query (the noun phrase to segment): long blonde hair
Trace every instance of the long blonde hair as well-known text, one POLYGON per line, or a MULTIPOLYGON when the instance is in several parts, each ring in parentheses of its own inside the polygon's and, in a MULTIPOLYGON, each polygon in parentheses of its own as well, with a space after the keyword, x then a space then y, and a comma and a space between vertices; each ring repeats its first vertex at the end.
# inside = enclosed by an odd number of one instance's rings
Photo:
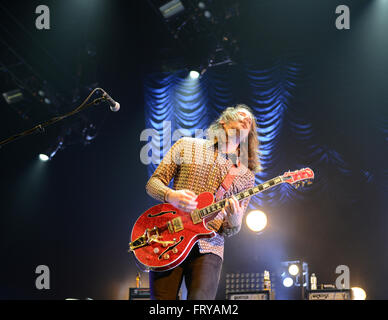
MULTIPOLYGON (((248 141, 248 155, 240 154, 240 157, 247 157, 248 161, 248 167, 251 171, 256 172, 260 171, 261 169, 259 157, 260 155, 259 146, 259 142, 257 130, 257 125, 256 120, 251 109, 247 105, 243 104, 238 104, 231 107, 226 108, 221 114, 218 119, 211 124, 208 129, 208 136, 215 138, 214 143, 217 143, 217 132, 223 128, 221 121, 222 122, 236 121, 241 120, 241 115, 237 112, 242 111, 248 113, 251 119, 251 128, 247 137, 248 141)), ((244 147, 240 151, 244 152, 244 147)))

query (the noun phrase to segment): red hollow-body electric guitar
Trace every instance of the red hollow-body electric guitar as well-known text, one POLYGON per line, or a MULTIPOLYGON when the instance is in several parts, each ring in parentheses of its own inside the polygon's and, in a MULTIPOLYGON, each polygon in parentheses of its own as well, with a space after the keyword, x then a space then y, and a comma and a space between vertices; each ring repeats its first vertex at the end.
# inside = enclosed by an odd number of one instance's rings
MULTIPOLYGON (((184 261, 197 241, 202 238, 211 238, 215 236, 215 231, 207 229, 206 224, 225 206, 227 199, 224 199, 215 203, 213 193, 205 192, 198 195, 196 201, 198 202, 197 209, 190 213, 185 212, 168 203, 163 203, 152 207, 146 211, 137 219, 132 230, 131 241, 129 244, 129 251, 134 252, 136 258, 142 265, 146 269, 156 271, 163 271, 171 269, 177 266, 184 261)), ((236 194, 235 195, 236 199, 240 201, 282 183, 288 183, 296 187, 303 185, 311 182, 314 177, 314 173, 309 167, 292 172, 287 172, 266 182, 236 194)))

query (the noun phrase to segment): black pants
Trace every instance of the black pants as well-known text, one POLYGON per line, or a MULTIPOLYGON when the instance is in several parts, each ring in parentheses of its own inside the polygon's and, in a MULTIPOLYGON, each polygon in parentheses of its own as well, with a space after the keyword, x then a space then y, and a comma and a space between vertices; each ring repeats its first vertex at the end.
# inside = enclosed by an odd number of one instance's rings
POLYGON ((177 300, 181 284, 184 276, 188 293, 187 300, 214 300, 216 295, 219 282, 222 264, 222 259, 217 255, 210 253, 200 254, 197 243, 192 249, 190 253, 183 263, 171 270, 160 272, 156 272, 150 271, 149 275, 151 294, 151 299, 155 300, 177 300))

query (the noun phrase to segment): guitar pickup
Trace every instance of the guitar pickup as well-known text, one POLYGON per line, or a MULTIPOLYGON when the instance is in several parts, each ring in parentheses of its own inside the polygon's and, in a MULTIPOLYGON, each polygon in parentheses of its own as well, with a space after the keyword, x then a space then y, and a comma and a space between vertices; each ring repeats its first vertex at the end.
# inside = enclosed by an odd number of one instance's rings
POLYGON ((197 224, 201 222, 202 220, 199 214, 199 210, 194 210, 191 214, 191 218, 193 222, 193 224, 197 224))

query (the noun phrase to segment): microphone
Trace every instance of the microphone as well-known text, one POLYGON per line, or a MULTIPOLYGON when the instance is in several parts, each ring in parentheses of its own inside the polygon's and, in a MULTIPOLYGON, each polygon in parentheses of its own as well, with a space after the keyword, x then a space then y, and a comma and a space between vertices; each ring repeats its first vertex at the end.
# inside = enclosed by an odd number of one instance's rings
POLYGON ((119 111, 120 107, 120 104, 112 99, 109 95, 109 94, 104 91, 103 92, 103 98, 107 101, 110 106, 111 111, 115 112, 119 111))

